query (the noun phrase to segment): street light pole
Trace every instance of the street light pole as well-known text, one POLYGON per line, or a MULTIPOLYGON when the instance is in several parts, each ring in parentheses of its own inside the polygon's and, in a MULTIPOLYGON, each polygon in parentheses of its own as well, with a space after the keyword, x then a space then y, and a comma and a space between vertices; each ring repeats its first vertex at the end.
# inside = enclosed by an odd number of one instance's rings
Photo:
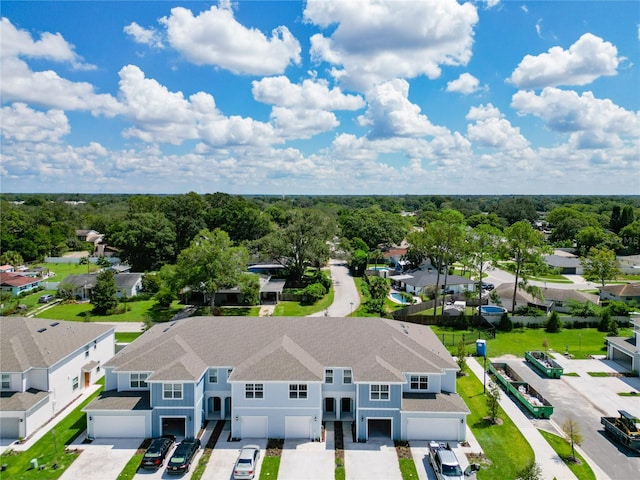
POLYGON ((354 313, 353 312, 353 307, 354 303, 352 300, 350 303, 351 310, 350 308, 350 314, 354 313))
POLYGON ((486 353, 486 349, 485 352, 484 358, 483 375, 483 393, 486 393, 486 353))

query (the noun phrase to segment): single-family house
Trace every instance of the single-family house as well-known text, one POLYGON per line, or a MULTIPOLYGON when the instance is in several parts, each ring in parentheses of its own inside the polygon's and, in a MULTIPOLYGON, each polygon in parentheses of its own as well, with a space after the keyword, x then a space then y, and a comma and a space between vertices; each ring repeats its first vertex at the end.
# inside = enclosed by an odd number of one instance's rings
MULTIPOLYGON (((533 307, 542 310, 548 314, 551 310, 553 306, 553 301, 549 300, 545 297, 535 297, 524 290, 518 287, 516 294, 516 309, 523 307, 533 307)), ((500 285, 494 290, 500 301, 501 305, 509 311, 512 310, 513 299, 514 283, 505 283, 500 285)))
POLYGON ((409 324, 378 318, 288 317, 191 317, 175 322, 156 325, 118 353, 105 366, 105 392, 84 408, 88 422, 88 435, 94 437, 145 437, 172 434, 180 437, 196 435, 205 420, 228 419, 231 424, 231 435, 235 438, 291 438, 320 439, 324 420, 353 422, 357 439, 361 441, 380 434, 393 439, 430 439, 460 441, 465 440, 468 409, 456 390, 457 364, 428 326, 409 324))
POLYGON ((632 283, 607 285, 600 287, 599 292, 601 300, 612 300, 624 302, 628 304, 634 303, 640 304, 640 282, 630 282, 632 283))
MULTIPOLYGON (((116 295, 118 298, 127 297, 132 297, 138 294, 142 289, 142 283, 143 273, 118 273, 114 275, 114 280, 116 284, 116 295)), ((98 274, 93 273, 89 274, 70 275, 66 277, 62 283, 73 285, 75 288, 75 296, 83 300, 91 297, 91 293, 96 284, 98 274)))
POLYGON ((640 316, 632 316, 631 320, 633 324, 634 328, 632 337, 607 337, 607 358, 616 361, 631 371, 640 372, 640 316))
POLYGON ((27 438, 79 395, 90 385, 103 375, 102 365, 114 355, 114 327, 93 323, 83 323, 20 317, 5 317, 0 319, 0 437, 12 439, 27 438))
POLYGON ((10 273, 15 271, 14 267, 12 265, 6 264, 1 266, 0 267, 0 273, 10 273))
POLYGON ((86 242, 92 243, 96 245, 102 242, 104 235, 94 230, 82 229, 84 230, 76 230, 76 235, 81 241, 86 242))
POLYGON ((468 278, 456 275, 445 275, 441 273, 439 277, 436 269, 429 266, 421 269, 409 271, 398 275, 393 275, 389 277, 396 288, 411 294, 418 295, 425 293, 430 289, 435 289, 440 294, 443 288, 448 294, 461 294, 465 291, 475 291, 475 285, 473 281, 468 278))
MULTIPOLYGON (((259 281, 260 287, 259 294, 260 304, 277 304, 281 297, 285 286, 286 280, 282 279, 273 278, 269 275, 259 274, 259 281)), ((243 304, 242 294, 239 285, 235 287, 219 289, 215 294, 214 305, 239 305, 243 304)))
POLYGON ((560 254, 556 254, 544 256, 543 260, 546 264, 555 269, 561 274, 582 275, 584 270, 579 257, 570 253, 564 252, 560 254))
POLYGON ((588 293, 572 289, 564 289, 543 287, 541 291, 543 298, 548 302, 552 302, 551 310, 563 313, 569 313, 571 310, 571 305, 574 301, 582 304, 590 302, 596 305, 600 305, 600 299, 598 295, 588 293))
POLYGON ((16 272, 0 272, 0 290, 4 292, 9 292, 13 296, 17 296, 22 293, 31 291, 39 288, 42 279, 37 277, 32 277, 16 272))

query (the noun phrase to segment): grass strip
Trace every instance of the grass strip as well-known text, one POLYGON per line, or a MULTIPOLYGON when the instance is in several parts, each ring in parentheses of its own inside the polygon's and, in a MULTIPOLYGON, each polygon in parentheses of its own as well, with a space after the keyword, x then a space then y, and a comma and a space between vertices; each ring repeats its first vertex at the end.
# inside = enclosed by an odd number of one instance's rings
POLYGON ((338 421, 334 423, 334 439, 335 465, 335 480, 345 480, 346 476, 345 464, 344 459, 344 449, 343 426, 342 422, 338 421))
POLYGON ((411 454, 409 443, 406 441, 395 441, 395 448, 398 458, 399 466, 401 474, 403 480, 418 480, 419 477, 415 463, 411 454))
POLYGON ((145 452, 151 443, 151 439, 144 439, 136 451, 136 452, 125 466, 119 475, 118 474, 117 480, 130 480, 134 478, 142 461, 145 452))
POLYGON ((498 416, 502 421, 502 425, 495 425, 485 420, 486 404, 486 398, 483 392, 483 385, 474 375, 467 371, 467 375, 458 378, 457 384, 459 393, 472 413, 467 416, 467 422, 484 452, 488 462, 481 462, 482 468, 477 474, 478 480, 500 480, 512 478, 516 478, 524 465, 528 465, 534 461, 534 453, 530 446, 516 426, 500 407, 498 416))
POLYGON ((260 475, 260 480, 273 480, 277 479, 284 441, 283 439, 269 439, 267 444, 266 453, 262 463, 260 475))
POLYGON ((3 479, 17 479, 21 480, 40 479, 54 480, 60 477, 79 455, 81 450, 67 448, 76 438, 86 430, 86 414, 81 410, 90 402, 99 395, 103 388, 101 387, 40 438, 34 445, 25 451, 21 452, 10 450, 5 451, 0 458, 0 463, 7 466, 5 471, 1 475, 3 479), (43 471, 31 468, 31 459, 37 459, 39 466, 44 467, 43 471))
POLYGON ((538 429, 542 435, 579 480, 596 480, 595 475, 590 466, 578 452, 576 452, 576 457, 579 462, 574 462, 571 456, 571 447, 569 442, 565 439, 559 436, 543 430, 538 429))

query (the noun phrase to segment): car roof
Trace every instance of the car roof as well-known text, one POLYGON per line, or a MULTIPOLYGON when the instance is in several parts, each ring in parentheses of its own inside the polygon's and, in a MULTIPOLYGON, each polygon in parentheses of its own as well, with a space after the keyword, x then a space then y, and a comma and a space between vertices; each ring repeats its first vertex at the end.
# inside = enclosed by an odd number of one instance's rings
POLYGON ((242 447, 239 457, 242 458, 252 458, 256 450, 259 450, 259 446, 255 445, 248 445, 242 447))
POLYGON ((454 465, 458 465, 458 462, 456 457, 454 453, 450 450, 440 449, 437 453, 440 457, 441 463, 443 464, 454 465))

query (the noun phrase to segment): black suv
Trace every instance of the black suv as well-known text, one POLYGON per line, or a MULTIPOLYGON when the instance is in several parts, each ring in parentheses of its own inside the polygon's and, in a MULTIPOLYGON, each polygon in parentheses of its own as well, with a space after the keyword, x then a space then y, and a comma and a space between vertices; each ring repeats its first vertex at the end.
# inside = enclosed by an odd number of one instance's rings
POLYGON ((193 459, 200 446, 200 440, 196 438, 186 438, 178 445, 167 465, 167 473, 172 474, 182 474, 188 472, 193 459))
POLYGON ((175 440, 175 436, 164 436, 162 437, 153 439, 146 451, 141 462, 141 467, 147 469, 157 469, 161 467, 169 451, 175 440))

